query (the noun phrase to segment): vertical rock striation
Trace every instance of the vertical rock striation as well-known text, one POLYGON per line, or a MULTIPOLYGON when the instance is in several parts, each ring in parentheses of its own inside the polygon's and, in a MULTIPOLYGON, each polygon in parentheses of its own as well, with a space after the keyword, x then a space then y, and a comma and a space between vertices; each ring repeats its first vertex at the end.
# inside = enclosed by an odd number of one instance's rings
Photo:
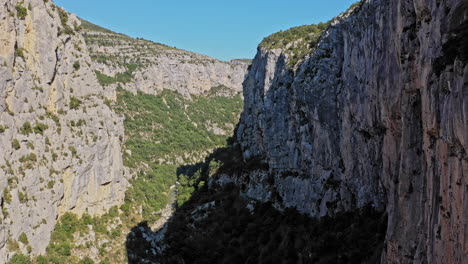
POLYGON ((360 208, 368 204, 388 214, 388 227, 382 263, 463 263, 468 257, 468 158, 467 154, 468 126, 468 52, 468 2, 461 0, 368 0, 333 20, 331 26, 323 35, 315 50, 295 70, 287 66, 288 54, 279 49, 271 50, 260 48, 244 83, 245 108, 237 132, 237 141, 241 146, 245 162, 264 168, 245 173, 236 179, 248 197, 263 201, 272 201, 277 208, 294 208, 313 217, 317 217, 360 208))
POLYGON ((56 7, 51 1, 33 0, 20 1, 8 0, 0 3, 0 167, 1 212, 0 237, 0 263, 11 257, 12 247, 22 232, 28 236, 28 243, 19 242, 19 250, 35 254, 44 253, 57 218, 64 213, 70 211, 78 214, 87 213, 100 216, 112 206, 122 202, 127 183, 121 157, 121 140, 123 136, 123 120, 104 103, 103 89, 97 82, 83 38, 76 32, 80 23, 77 18, 56 7))

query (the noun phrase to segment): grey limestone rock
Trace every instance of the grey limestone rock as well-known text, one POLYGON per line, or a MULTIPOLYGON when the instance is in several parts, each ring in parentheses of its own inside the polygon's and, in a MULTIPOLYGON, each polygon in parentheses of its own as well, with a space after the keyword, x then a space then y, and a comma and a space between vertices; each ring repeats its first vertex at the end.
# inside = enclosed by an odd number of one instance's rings
POLYGON ((260 47, 244 84, 245 107, 237 133, 237 142, 241 145, 245 162, 264 162, 269 169, 252 171, 232 180, 245 185, 245 196, 264 201, 273 201, 277 208, 292 207, 313 217, 332 215, 336 212, 352 210, 370 204, 388 214, 388 226, 385 249, 382 258, 382 263, 462 263, 468 259, 468 160, 467 151, 468 129, 468 58, 466 50, 468 38, 468 6, 466 1, 458 0, 441 1, 429 0, 368 0, 356 8, 336 18, 329 29, 324 33, 316 49, 296 68, 289 68, 286 63, 288 56, 280 50, 267 50, 260 47))
MULTIPOLYGON (((72 212, 79 215, 86 212, 92 215, 99 215, 105 212, 112 206, 122 203, 127 184, 121 156, 121 142, 124 133, 123 118, 114 113, 104 102, 104 92, 91 68, 91 61, 84 39, 77 33, 78 19, 69 13, 67 21, 60 21, 59 12, 65 12, 56 7, 51 1, 33 0, 20 1, 8 0, 0 4, 0 124, 0 183, 2 211, 0 215, 0 262, 3 263, 12 256, 6 242, 17 240, 21 233, 26 233, 33 254, 44 254, 57 218, 66 212, 72 212), (26 16, 22 19, 15 8, 19 5, 27 10, 26 16)), ((26 252, 28 245, 19 242, 21 251, 26 252)))

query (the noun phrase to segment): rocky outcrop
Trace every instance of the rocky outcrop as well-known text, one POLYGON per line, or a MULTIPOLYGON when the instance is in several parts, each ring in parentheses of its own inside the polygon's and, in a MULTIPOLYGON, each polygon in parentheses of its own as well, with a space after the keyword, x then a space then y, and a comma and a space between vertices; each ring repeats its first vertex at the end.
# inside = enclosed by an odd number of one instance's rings
POLYGON ((91 68, 91 62, 84 39, 77 32, 80 22, 77 18, 56 7, 51 1, 33 0, 20 1, 8 0, 0 4, 0 122, 0 187, 1 193, 0 262, 4 263, 15 250, 37 254, 44 253, 57 218, 62 214, 70 211, 79 215, 86 212, 92 215, 100 215, 112 206, 122 202, 127 183, 121 158, 121 141, 123 137, 123 120, 104 103, 104 91, 91 68), (17 244, 21 233, 27 234, 27 242, 23 239, 17 244))
POLYGON ((368 0, 332 21, 331 26, 323 35, 314 52, 296 70, 287 66, 288 54, 280 50, 259 49, 244 84, 245 107, 237 133, 237 142, 241 145, 244 160, 257 169, 236 178, 222 177, 223 181, 235 181, 241 185, 246 196, 261 201, 272 201, 278 209, 294 208, 313 217, 332 215, 338 212, 355 210, 369 204, 375 208, 388 214, 388 227, 382 263, 461 263, 468 258, 468 159, 467 152, 468 58, 465 47, 468 40, 468 4, 461 0, 440 1, 430 0, 368 0))
POLYGON ((109 84, 112 88, 110 92, 114 91, 118 85, 134 93, 138 91, 148 94, 158 94, 164 89, 173 90, 187 97, 194 95, 202 95, 215 87, 224 86, 237 93, 242 92, 242 85, 250 60, 233 60, 229 62, 220 61, 207 56, 178 49, 142 39, 136 39, 101 28, 88 22, 84 21, 83 26, 83 33, 94 61, 94 68, 99 72, 112 78, 129 72, 132 76, 132 81, 116 84, 109 84))

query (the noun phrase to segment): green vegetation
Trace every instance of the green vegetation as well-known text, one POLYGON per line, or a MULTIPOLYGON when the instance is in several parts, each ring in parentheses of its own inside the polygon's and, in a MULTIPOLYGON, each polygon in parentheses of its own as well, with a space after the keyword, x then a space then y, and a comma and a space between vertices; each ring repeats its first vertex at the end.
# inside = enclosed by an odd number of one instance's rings
POLYGON ((48 129, 48 125, 38 122, 36 122, 34 127, 33 129, 34 133, 43 135, 45 131, 46 130, 48 129))
POLYGON ((365 0, 361 0, 357 2, 352 4, 348 10, 347 11, 354 9, 356 10, 359 9, 364 4, 365 0), (355 9, 356 7, 357 9, 355 9))
POLYGON ((9 189, 7 188, 9 187, 5 187, 4 189, 3 196, 4 201, 8 204, 11 203, 12 199, 12 196, 9 189))
POLYGON ((23 163, 26 162, 37 162, 37 157, 35 153, 30 153, 30 154, 23 156, 18 160, 23 163))
MULTIPOLYGON (((159 96, 140 94, 134 95, 119 88, 117 102, 115 107, 117 111, 125 115, 125 126, 127 137, 125 144, 125 149, 130 150, 131 154, 124 154, 124 161, 127 166, 138 172, 136 178, 131 181, 131 186, 127 192, 125 202, 121 209, 129 215, 134 205, 141 205, 143 210, 143 219, 150 222, 155 220, 160 216, 154 213, 161 210, 170 202, 172 193, 170 188, 177 180, 177 166, 166 163, 177 164, 184 155, 190 153, 197 155, 209 149, 223 146, 227 140, 227 135, 217 135, 210 131, 208 121, 218 124, 222 129, 230 132, 236 123, 242 108, 242 100, 239 95, 233 98, 217 97, 210 98, 200 97, 189 100, 174 92, 165 90, 159 96), (164 160, 166 164, 157 165, 160 160, 164 160)), ((180 176, 182 184, 178 190, 179 195, 178 199, 187 200, 195 182, 180 176)))
POLYGON ((133 71, 127 67, 132 64, 142 68, 158 63, 154 59, 158 57, 162 52, 166 52, 168 50, 173 50, 173 48, 168 46, 139 38, 132 38, 122 34, 116 33, 83 20, 81 27, 87 46, 90 47, 91 57, 95 62, 113 67, 122 68, 127 68, 126 73, 121 73, 114 76, 108 76, 100 72, 96 72, 97 76, 103 85, 121 82, 127 82, 133 78, 133 71), (95 47, 116 47, 120 49, 125 46, 121 51, 108 53, 109 52, 103 53, 101 49, 95 49, 95 47), (128 53, 127 50, 132 50, 132 53, 128 53), (134 52, 138 54, 137 56, 134 52))
POLYGON ((269 49, 283 49, 289 44, 294 42, 298 40, 304 40, 309 43, 312 42, 316 43, 322 32, 329 26, 329 22, 327 23, 323 23, 294 27, 285 31, 280 31, 269 36, 263 39, 259 46, 269 49))
POLYGON ((294 27, 285 31, 281 31, 273 34, 263 39, 259 46, 268 49, 282 49, 290 56, 288 63, 291 67, 295 65, 306 56, 311 53, 317 44, 323 31, 329 28, 330 22, 324 23, 294 27))
POLYGON ((24 135, 28 135, 33 132, 32 127, 30 122, 25 122, 22 127, 21 127, 19 132, 24 135))
POLYGON ((20 4, 17 4, 15 7, 15 8, 17 12, 17 16, 19 19, 24 20, 27 15, 27 9, 20 4))
MULTIPOLYGON (((67 213, 58 221, 46 254, 43 258, 43 263, 91 263, 89 258, 80 260, 73 256, 75 251, 84 252, 90 247, 94 247, 100 252, 101 264, 126 262, 126 252, 121 243, 100 244, 99 241, 124 241, 125 237, 133 226, 142 221, 154 222, 160 218, 161 210, 168 205, 176 202, 180 205, 189 200, 192 193, 203 186, 204 182, 198 179, 200 172, 191 172, 195 169, 180 170, 180 165, 202 159, 206 152, 213 148, 224 146, 237 121, 243 106, 241 97, 226 98, 216 96, 214 92, 211 97, 195 97, 191 100, 183 97, 177 93, 165 90, 159 95, 132 94, 119 88, 117 102, 108 104, 125 117, 124 162, 132 171, 131 187, 127 190, 124 203, 120 208, 114 207, 103 217, 91 217, 85 213, 80 220, 76 215, 67 213), (86 242, 86 245, 77 245, 73 238, 74 234, 89 233, 92 229, 96 234, 96 241, 86 242), (217 135, 210 130, 212 124, 226 131, 226 135, 217 135), (175 189, 177 180, 181 183, 175 189)), ((79 126, 85 124, 84 120, 74 120, 70 125, 79 126)), ((52 189, 56 183, 50 180, 45 187, 52 189)), ((76 148, 69 147, 71 154, 76 156, 76 148)))
POLYGON ((91 258, 87 257, 86 257, 80 261, 79 264, 93 264, 95 263, 91 258))
POLYGON ((51 112, 47 111, 46 116, 47 117, 53 120, 56 124, 57 125, 59 126, 60 125, 60 121, 59 117, 55 114, 51 112))
POLYGON ((60 219, 56 225, 54 230, 51 236, 51 241, 46 251, 47 251, 49 262, 54 263, 68 263, 67 258, 71 256, 73 247, 72 241, 74 232, 78 230, 86 230, 87 228, 83 222, 78 219, 76 215, 69 213, 65 213, 60 219))
POLYGON ((203 151, 224 145, 228 135, 217 135, 210 130, 210 124, 216 124, 222 129, 231 132, 239 117, 243 104, 240 95, 233 98, 217 97, 212 98, 200 97, 189 100, 174 92, 165 90, 158 96, 143 94, 133 95, 129 92, 120 89, 116 106, 116 110, 126 116, 124 124, 127 132, 126 149, 131 150, 132 155, 125 155, 127 166, 135 168, 142 162, 156 162, 160 159, 175 162, 177 157, 185 153, 191 153, 203 151))
POLYGON ((24 244, 28 244, 29 243, 27 235, 23 232, 23 234, 22 232, 18 239, 18 241, 24 244))
POLYGON ((48 189, 52 189, 54 187, 55 183, 56 182, 52 180, 48 182, 47 187, 48 189))
POLYGON ((112 31, 94 24, 82 19, 80 19, 81 23, 81 27, 86 30, 89 31, 105 33, 115 33, 112 31))
POLYGON ((17 253, 12 257, 8 263, 9 264, 30 264, 32 263, 30 257, 20 253, 17 253))
POLYGON ((121 208, 127 216, 133 212, 131 208, 140 205, 142 206, 142 215, 143 219, 152 222, 156 221, 160 216, 156 213, 165 207, 170 201, 170 187, 177 181, 176 166, 170 165, 151 165, 147 172, 140 172, 135 179, 131 180, 131 187, 127 190, 124 204, 121 208))
MULTIPOLYGON (((56 264, 65 263, 72 263, 76 264, 87 263, 94 263, 89 257, 85 257, 81 260, 74 256, 74 250, 84 250, 83 245, 75 245, 74 236, 77 233, 81 235, 89 233, 92 229, 96 234, 97 239, 101 237, 108 240, 115 239, 116 232, 110 232, 108 229, 109 224, 113 222, 119 215, 117 207, 112 207, 107 214, 100 217, 92 217, 86 213, 80 218, 71 213, 66 213, 59 219, 51 236, 51 241, 46 250, 47 255, 41 257, 42 263, 52 263, 56 264)), ((99 249, 100 256, 104 258, 107 253, 104 244, 99 249)), ((124 252, 119 252, 120 256, 116 256, 113 252, 112 257, 123 257, 124 252)), ((92 246, 93 242, 87 242, 85 247, 89 247, 92 246)), ((115 246, 120 246, 120 244, 116 242, 115 246)), ((119 237, 121 233, 117 231, 119 237)), ((119 239, 123 239, 121 236, 119 239)))
POLYGON ((36 259, 36 264, 49 264, 49 262, 47 258, 43 256, 38 256, 36 259))
POLYGON ((75 63, 74 61, 73 67, 75 71, 78 71, 80 68, 80 64, 77 60, 75 63))
MULTIPOLYGON (((26 203, 28 201, 28 197, 27 194, 20 191, 18 193, 18 198, 21 203, 26 203)), ((21 240, 21 235, 20 238, 21 240)))
POLYGON ((83 102, 75 97, 71 97, 70 100, 70 106, 69 104, 70 109, 75 110, 77 110, 80 106, 82 103, 83 102))
POLYGON ((71 151, 72 157, 76 157, 77 155, 77 150, 74 146, 70 146, 69 149, 71 151))
POLYGON ((25 52, 24 48, 20 47, 18 47, 15 52, 16 56, 19 57, 23 58, 24 60, 25 56, 24 54, 25 52))
POLYGON ((9 238, 7 242, 7 246, 8 250, 12 251, 10 252, 15 252, 19 250, 19 244, 15 239, 9 238))
POLYGON ((16 139, 13 139, 12 143, 12 147, 16 150, 20 149, 21 146, 19 141, 15 138, 16 139))
POLYGON ((133 79, 133 72, 137 69, 138 65, 134 64, 124 64, 127 69, 126 71, 122 73, 118 73, 113 77, 104 74, 96 70, 95 72, 98 80, 101 85, 104 86, 116 83, 128 83, 132 81, 133 79))
POLYGON ((68 13, 64 10, 62 8, 58 8, 58 12, 59 16, 62 26, 65 26, 67 24, 68 20, 68 13))

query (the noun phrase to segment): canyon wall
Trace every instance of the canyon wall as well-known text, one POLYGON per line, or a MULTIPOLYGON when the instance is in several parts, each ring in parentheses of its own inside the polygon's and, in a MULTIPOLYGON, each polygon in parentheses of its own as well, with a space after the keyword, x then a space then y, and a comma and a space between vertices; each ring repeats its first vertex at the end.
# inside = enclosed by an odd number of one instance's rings
POLYGON ((260 47, 244 84, 245 105, 237 133, 237 142, 241 145, 244 160, 258 169, 243 173, 239 178, 221 176, 220 181, 235 181, 241 186, 245 195, 256 200, 273 202, 278 209, 293 208, 312 217, 331 216, 338 212, 355 210, 369 204, 375 208, 388 214, 388 227, 382 263, 461 263, 468 258, 468 158, 467 154, 468 126, 468 52, 468 2, 461 0, 369 0, 360 3, 333 20, 310 55, 294 69, 288 65, 289 54, 283 50, 260 47))
POLYGON ((83 35, 87 43, 94 62, 93 67, 101 74, 112 77, 116 77, 130 71, 133 76, 132 81, 117 84, 109 83, 111 93, 119 85, 123 88, 134 93, 138 91, 148 94, 158 94, 164 89, 173 90, 187 97, 194 95, 200 96, 205 94, 215 87, 224 87, 231 91, 227 96, 242 92, 242 86, 250 60, 232 60, 228 62, 221 61, 207 56, 174 48, 161 44, 138 38, 132 38, 125 35, 116 33, 84 21, 83 26, 83 35))
POLYGON ((57 218, 65 212, 80 214, 87 212, 92 215, 99 215, 105 212, 112 206, 122 202, 127 184, 121 154, 121 141, 124 133, 123 118, 115 114, 104 102, 103 89, 98 83, 91 66, 91 62, 84 39, 75 31, 80 21, 54 5, 51 1, 35 0, 20 1, 10 0, 0 4, 0 162, 1 217, 0 232, 0 262, 4 263, 17 246, 24 252, 39 254, 44 253, 57 218), (26 234, 28 240, 18 239, 22 233, 26 234))

